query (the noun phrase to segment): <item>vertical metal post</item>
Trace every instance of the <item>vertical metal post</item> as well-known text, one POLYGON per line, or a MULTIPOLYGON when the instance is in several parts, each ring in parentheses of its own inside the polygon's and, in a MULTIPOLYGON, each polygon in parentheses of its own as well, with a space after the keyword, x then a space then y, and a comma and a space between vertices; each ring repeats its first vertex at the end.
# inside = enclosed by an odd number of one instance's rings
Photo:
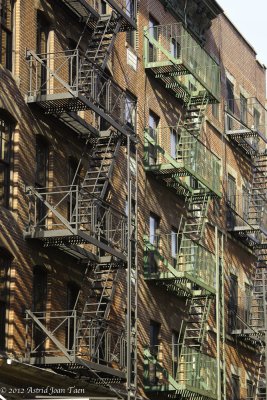
POLYGON ((221 369, 220 348, 221 330, 220 313, 221 315, 220 298, 221 289, 220 286, 220 276, 219 253, 218 230, 217 225, 215 228, 215 246, 216 268, 216 350, 217 372, 217 400, 221 400, 221 372, 220 374, 221 369))
POLYGON ((131 209, 131 195, 132 197, 131 188, 131 183, 130 157, 130 137, 128 134, 127 139, 127 197, 128 205, 127 228, 127 314, 126 318, 127 318, 126 324, 127 340, 127 383, 126 381, 127 389, 127 399, 130 400, 132 396, 131 395, 131 378, 132 373, 131 356, 132 352, 131 333, 132 326, 131 309, 131 298, 132 294, 131 287, 131 264, 132 260, 131 253, 131 220, 132 216, 131 209))
MULTIPOLYGON (((126 322, 127 358, 126 362, 127 368, 126 378, 127 400, 134 400, 136 397, 136 377, 137 367, 136 363, 137 353, 137 331, 136 327, 137 321, 137 256, 136 248, 137 238, 137 226, 136 222, 137 218, 136 208, 137 204, 137 169, 136 171, 135 194, 135 220, 134 233, 132 230, 132 195, 133 175, 131 171, 130 154, 131 156, 131 139, 129 134, 127 137, 127 195, 128 205, 127 228, 127 308, 126 322)), ((135 149, 135 157, 137 161, 137 149, 135 149)), ((137 162, 136 164, 136 170, 137 168, 137 162)))
POLYGON ((73 330, 74 334, 73 341, 73 360, 75 360, 76 356, 76 350, 78 346, 78 343, 76 343, 77 337, 76 339, 77 325, 77 310, 74 310, 73 314, 70 316, 73 317, 74 321, 73 322, 73 330))
POLYGON ((78 210, 79 202, 79 187, 77 184, 75 187, 76 194, 75 198, 76 196, 76 204, 75 208, 76 212, 76 232, 78 231, 79 225, 79 220, 78 222, 79 214, 79 208, 78 210))
POLYGON ((226 400, 226 359, 225 338, 225 308, 224 287, 224 275, 225 277, 224 268, 224 236, 222 233, 221 240, 221 269, 220 273, 221 291, 221 325, 222 329, 221 333, 222 337, 222 365, 223 379, 222 383, 223 391, 223 397, 222 395, 223 400, 226 400))
POLYGON ((266 312, 267 314, 266 293, 266 281, 265 283, 266 276, 265 278, 266 273, 265 269, 267 267, 265 267, 263 268, 262 269, 262 281, 263 289, 263 302, 264 320, 264 335, 265 341, 264 345, 265 355, 265 400, 267 400, 267 389, 266 380, 267 362, 267 341, 266 343, 267 337, 267 317, 266 312))

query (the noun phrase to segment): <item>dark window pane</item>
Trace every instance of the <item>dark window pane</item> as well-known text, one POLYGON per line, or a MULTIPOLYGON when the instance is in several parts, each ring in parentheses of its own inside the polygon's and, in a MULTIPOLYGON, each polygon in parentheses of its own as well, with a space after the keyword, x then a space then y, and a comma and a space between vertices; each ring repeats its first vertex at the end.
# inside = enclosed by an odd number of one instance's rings
POLYGON ((9 299, 9 284, 8 286, 9 281, 11 262, 11 257, 7 253, 0 249, 0 349, 1 351, 5 350, 6 332, 6 320, 7 306, 9 299))
POLYGON ((0 3, 0 63, 10 70, 12 69, 12 37, 13 5, 13 1, 9 0, 1 0, 0 3))
POLYGON ((12 137, 12 123, 4 116, 0 116, 0 205, 5 206, 3 207, 8 207, 9 203, 10 185, 10 175, 11 159, 12 137))

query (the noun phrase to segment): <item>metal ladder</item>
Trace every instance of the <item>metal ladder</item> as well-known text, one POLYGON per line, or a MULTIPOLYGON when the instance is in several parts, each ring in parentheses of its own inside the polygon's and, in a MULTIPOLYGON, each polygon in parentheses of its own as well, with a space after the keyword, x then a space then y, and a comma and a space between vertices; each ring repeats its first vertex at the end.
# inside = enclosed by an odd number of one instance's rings
MULTIPOLYGON (((104 70, 107 64, 111 51, 112 51, 117 34, 120 30, 122 22, 122 19, 117 17, 116 13, 113 10, 110 15, 105 15, 101 16, 97 23, 88 46, 85 54, 85 58, 90 62, 98 66, 103 70, 104 70)), ((84 70, 86 66, 90 65, 85 61, 83 65, 84 70)))
MULTIPOLYGON (((255 275, 253 283, 253 295, 251 307, 250 318, 250 326, 257 331, 261 331, 264 332, 266 324, 265 319, 267 318, 266 314, 267 306, 266 300, 267 284, 267 269, 266 248, 265 250, 263 258, 257 261, 255 275)), ((266 374, 265 361, 266 333, 261 342, 261 349, 259 361, 257 365, 255 366, 254 381, 255 388, 254 395, 255 400, 265 400, 266 396, 265 392, 266 390, 266 374)))
POLYGON ((252 169, 253 177, 251 193, 249 204, 249 215, 248 222, 252 225, 259 225, 262 218, 262 213, 264 204, 266 203, 267 197, 266 192, 267 194, 267 153, 265 152, 253 158, 253 165, 252 169))
POLYGON ((97 138, 92 150, 87 169, 78 194, 78 214, 75 207, 72 213, 73 219, 77 214, 80 221, 88 221, 90 218, 90 200, 92 196, 102 200, 105 198, 110 181, 114 168, 116 159, 123 139, 113 131, 108 131, 105 136, 100 136, 97 138))
POLYGON ((202 351, 205 337, 212 299, 206 295, 196 295, 186 301, 189 302, 189 308, 187 321, 183 320, 180 332, 179 342, 181 343, 181 347, 179 361, 179 366, 177 372, 177 376, 178 382, 183 380, 182 376, 183 376, 185 369, 188 373, 188 364, 192 363, 191 356, 197 356, 202 351), (187 357, 190 355, 190 358, 187 357))
POLYGON ((93 357, 97 354, 105 330, 108 326, 108 319, 113 298, 114 298, 119 271, 120 270, 115 263, 110 262, 105 264, 96 264, 93 269, 92 275, 88 279, 91 283, 91 288, 88 296, 85 301, 82 313, 78 323, 76 336, 77 342, 77 348, 86 350, 93 344, 93 357))
POLYGON ((206 109, 209 102, 207 92, 203 91, 202 95, 196 100, 191 96, 187 104, 184 119, 182 125, 194 138, 198 138, 200 136, 203 125, 206 109))
POLYGON ((184 226, 183 234, 189 237, 194 241, 198 241, 202 239, 205 227, 206 219, 209 206, 211 199, 210 193, 202 193, 193 194, 187 199, 188 206, 187 211, 187 219, 184 226))

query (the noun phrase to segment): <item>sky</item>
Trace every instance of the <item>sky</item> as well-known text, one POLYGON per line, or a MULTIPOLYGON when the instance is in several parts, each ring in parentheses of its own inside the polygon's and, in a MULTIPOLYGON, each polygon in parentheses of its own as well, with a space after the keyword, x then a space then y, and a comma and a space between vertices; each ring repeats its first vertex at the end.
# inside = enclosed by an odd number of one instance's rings
POLYGON ((217 0, 218 4, 222 7, 224 11, 237 28, 257 52, 257 59, 267 67, 267 0, 255 0, 251 1, 247 0, 217 0))

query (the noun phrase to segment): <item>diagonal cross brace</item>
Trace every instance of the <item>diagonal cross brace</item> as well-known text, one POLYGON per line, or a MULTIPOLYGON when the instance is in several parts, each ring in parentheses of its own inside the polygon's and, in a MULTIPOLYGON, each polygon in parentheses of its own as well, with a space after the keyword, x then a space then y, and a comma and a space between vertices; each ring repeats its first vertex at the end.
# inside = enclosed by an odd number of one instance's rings
POLYGON ((57 346, 59 350, 61 350, 63 354, 67 357, 69 361, 73 361, 71 356, 69 354, 66 349, 56 338, 39 320, 30 310, 26 310, 26 312, 33 320, 43 331, 52 342, 57 346))

